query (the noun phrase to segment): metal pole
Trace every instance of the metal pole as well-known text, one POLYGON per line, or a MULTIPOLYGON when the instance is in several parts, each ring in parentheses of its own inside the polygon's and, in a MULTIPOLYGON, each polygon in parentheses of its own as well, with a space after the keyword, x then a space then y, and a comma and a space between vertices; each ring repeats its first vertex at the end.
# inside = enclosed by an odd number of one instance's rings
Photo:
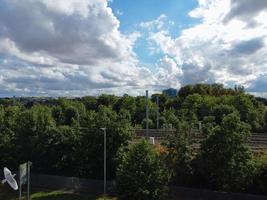
POLYGON ((103 188, 104 190, 104 196, 106 193, 106 128, 101 128, 102 131, 103 129, 104 135, 104 184, 103 188))
POLYGON ((199 127, 199 132, 202 133, 202 123, 203 122, 199 121, 199 125, 198 129, 199 127))
POLYGON ((157 119, 157 130, 159 127, 159 98, 160 97, 156 96, 156 102, 157 106, 156 108, 157 110, 156 109, 157 119))
POLYGON ((19 200, 21 200, 22 196, 22 189, 21 184, 22 186, 21 181, 20 175, 21 177, 20 170, 20 166, 19 168, 19 173, 18 171, 19 177, 19 200))
POLYGON ((148 122, 148 90, 146 90, 146 135, 148 139, 148 131, 149 127, 148 122))
POLYGON ((30 200, 30 164, 32 163, 28 162, 27 163, 27 200, 30 200))
POLYGON ((106 194, 106 129, 104 129, 104 194, 106 194))

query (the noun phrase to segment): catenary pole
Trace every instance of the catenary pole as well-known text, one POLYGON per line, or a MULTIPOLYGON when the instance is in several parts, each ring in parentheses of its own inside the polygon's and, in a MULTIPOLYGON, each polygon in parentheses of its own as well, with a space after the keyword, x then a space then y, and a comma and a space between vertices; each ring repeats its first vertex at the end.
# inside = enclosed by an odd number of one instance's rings
POLYGON ((159 98, 160 97, 156 96, 156 101, 157 107, 156 107, 157 121, 157 130, 159 127, 159 98))
POLYGON ((149 113, 148 112, 148 90, 146 90, 146 135, 148 139, 148 131, 149 127, 148 120, 149 113))

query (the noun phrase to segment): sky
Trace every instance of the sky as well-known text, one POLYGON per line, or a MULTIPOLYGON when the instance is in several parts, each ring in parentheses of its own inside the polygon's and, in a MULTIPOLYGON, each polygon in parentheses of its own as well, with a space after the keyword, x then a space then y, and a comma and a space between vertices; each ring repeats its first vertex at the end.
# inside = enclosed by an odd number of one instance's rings
POLYGON ((133 95, 144 95, 145 90, 155 93, 171 87, 178 89, 186 84, 205 83, 220 83, 228 87, 239 85, 244 86, 247 92, 267 98, 267 0, 133 0, 0 0, 0 97, 25 96, 76 96, 97 95, 101 93, 120 95, 126 94, 133 95))

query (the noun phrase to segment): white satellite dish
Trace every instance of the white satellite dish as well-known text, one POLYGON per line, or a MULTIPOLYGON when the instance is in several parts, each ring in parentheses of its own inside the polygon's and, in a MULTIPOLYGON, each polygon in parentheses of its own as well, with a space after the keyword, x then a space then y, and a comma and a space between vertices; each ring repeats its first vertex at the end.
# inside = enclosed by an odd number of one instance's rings
POLYGON ((4 167, 4 175, 5 179, 1 181, 3 182, 2 183, 3 185, 6 181, 14 190, 18 190, 18 185, 14 177, 16 174, 11 175, 13 174, 11 172, 8 168, 4 167))

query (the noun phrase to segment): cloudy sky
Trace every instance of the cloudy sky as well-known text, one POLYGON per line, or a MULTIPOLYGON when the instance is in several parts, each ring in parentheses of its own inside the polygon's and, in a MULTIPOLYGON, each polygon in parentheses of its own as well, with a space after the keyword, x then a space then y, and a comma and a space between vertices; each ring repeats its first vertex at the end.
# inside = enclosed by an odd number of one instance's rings
POLYGON ((222 83, 226 86, 243 85, 247 91, 260 96, 267 96, 267 0, 189 0, 183 1, 171 0, 27 0, 0 0, 0 97, 9 96, 73 96, 96 95, 103 92, 119 95, 126 93, 133 95, 143 94, 146 89, 156 92, 169 87, 179 88, 183 85, 197 83, 222 83))

